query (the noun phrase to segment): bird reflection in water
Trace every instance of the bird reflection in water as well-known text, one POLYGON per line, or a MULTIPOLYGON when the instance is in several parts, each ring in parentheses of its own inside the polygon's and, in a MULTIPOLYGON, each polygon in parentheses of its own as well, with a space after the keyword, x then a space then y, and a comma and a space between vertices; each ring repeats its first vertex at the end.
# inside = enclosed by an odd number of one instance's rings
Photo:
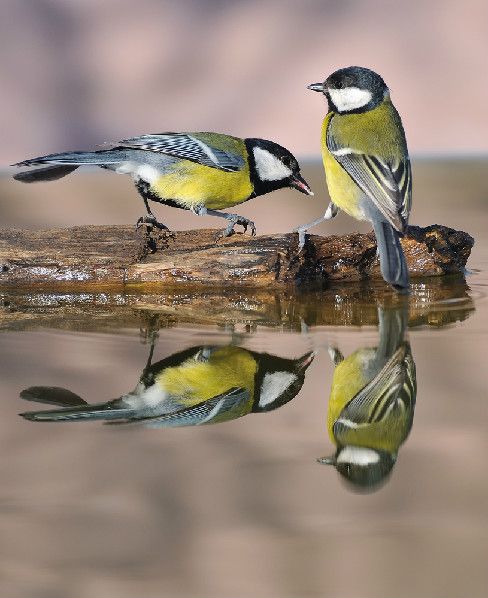
POLYGON ((102 420, 107 423, 120 424, 140 423, 152 428, 190 426, 228 421, 253 412, 267 412, 282 406, 294 398, 299 392, 303 384, 306 370, 313 360, 315 353, 309 352, 296 359, 287 359, 265 353, 258 353, 230 344, 226 346, 195 346, 172 355, 154 364, 151 363, 154 349, 153 337, 148 361, 134 390, 106 403, 90 404, 67 389, 38 386, 21 391, 21 398, 60 407, 56 409, 26 412, 21 414, 25 419, 40 422, 102 420))
POLYGON ((336 448, 335 455, 318 459, 320 463, 334 466, 353 489, 360 491, 375 491, 388 479, 396 462, 399 449, 408 436, 412 426, 417 391, 415 366, 409 342, 405 338, 408 319, 408 307, 390 309, 379 308, 379 345, 375 348, 361 348, 345 358, 337 348, 329 348, 329 353, 335 365, 329 402, 327 423, 329 435, 336 448))

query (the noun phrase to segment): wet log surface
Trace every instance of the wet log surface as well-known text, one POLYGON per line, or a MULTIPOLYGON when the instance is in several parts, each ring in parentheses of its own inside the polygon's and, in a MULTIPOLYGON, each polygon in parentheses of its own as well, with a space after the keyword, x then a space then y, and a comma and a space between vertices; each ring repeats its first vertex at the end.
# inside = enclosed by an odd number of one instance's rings
MULTIPOLYGON (((298 252, 298 235, 293 233, 254 237, 237 234, 227 239, 215 240, 216 230, 196 230, 177 232, 171 238, 158 231, 148 232, 128 226, 84 226, 80 227, 36 231, 16 229, 0 229, 0 288, 38 285, 47 288, 67 288, 86 289, 106 287, 152 286, 168 287, 247 287, 257 289, 279 289, 317 284, 325 286, 338 281, 381 280, 373 233, 322 237, 309 234, 304 250, 298 252)), ((411 278, 463 272, 474 241, 469 234, 439 225, 423 228, 411 226, 402 242, 411 278)))
POLYGON ((76 331, 118 331, 122 329, 213 326, 239 331, 250 331, 262 326, 299 331, 308 326, 376 326, 378 322, 378 306, 391 307, 408 301, 409 327, 427 326, 437 328, 464 320, 474 313, 475 306, 465 279, 461 274, 413 281, 410 296, 400 296, 381 282, 341 283, 319 291, 245 289, 205 290, 172 288, 156 292, 122 289, 75 292, 64 290, 40 290, 38 286, 20 289, 13 286, 0 290, 0 331, 33 329, 44 327, 76 331))

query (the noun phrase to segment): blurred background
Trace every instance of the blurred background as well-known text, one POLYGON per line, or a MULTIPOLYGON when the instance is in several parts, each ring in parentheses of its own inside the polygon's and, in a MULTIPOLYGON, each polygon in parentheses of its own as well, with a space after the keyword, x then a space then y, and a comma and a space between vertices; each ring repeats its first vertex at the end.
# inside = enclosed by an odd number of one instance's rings
POLYGON ((275 139, 302 157, 318 157, 320 122, 326 106, 320 97, 306 90, 306 84, 324 79, 332 70, 352 64, 367 66, 383 74, 403 118, 411 152, 453 153, 486 151, 486 109, 488 102, 486 63, 488 44, 488 4, 483 0, 466 0, 462 3, 446 0, 397 2, 389 0, 178 0, 1 0, 0 39, 2 93, 0 98, 1 162, 7 164, 40 154, 85 147, 146 132, 208 130, 275 139))

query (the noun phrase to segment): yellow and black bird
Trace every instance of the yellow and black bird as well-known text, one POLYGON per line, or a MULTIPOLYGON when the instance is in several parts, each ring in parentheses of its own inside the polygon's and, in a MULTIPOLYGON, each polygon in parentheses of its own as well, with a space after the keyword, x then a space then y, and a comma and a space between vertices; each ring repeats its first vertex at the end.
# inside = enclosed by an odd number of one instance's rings
POLYGON ((307 369, 313 360, 314 353, 310 352, 296 359, 287 359, 265 353, 253 352, 234 345, 222 346, 198 346, 189 348, 152 365, 153 344, 150 352, 149 359, 134 390, 112 401, 91 405, 70 391, 62 388, 38 386, 29 388, 21 392, 21 397, 26 400, 56 405, 62 408, 22 413, 23 418, 34 421, 72 421, 103 420, 109 423, 140 423, 150 427, 175 427, 217 423, 234 419, 253 412, 267 412, 282 406, 294 398, 302 387, 307 369))
POLYGON ((409 343, 404 339, 407 317, 406 309, 379 309, 379 320, 380 340, 377 348, 361 348, 345 359, 337 348, 329 350, 336 367, 334 373, 328 407, 327 425, 330 438, 337 448, 334 456, 318 459, 322 463, 332 465, 355 489, 372 491, 378 488, 387 478, 395 465, 399 448, 406 439, 412 427, 417 390, 415 365, 409 343))
POLYGON ((149 200, 174 207, 190 210, 198 215, 208 215, 226 218, 230 222, 221 236, 230 236, 234 231, 236 223, 255 234, 255 226, 253 222, 239 215, 217 211, 229 208, 253 198, 281 188, 294 188, 306 194, 313 195, 312 191, 301 175, 298 161, 287 149, 271 141, 255 138, 243 139, 223 134, 203 132, 191 133, 165 133, 144 135, 115 143, 96 151, 76 151, 48 155, 19 162, 13 166, 42 167, 24 171, 15 175, 14 179, 27 183, 54 180, 66 176, 82 165, 94 165, 123 174, 131 175, 137 189, 143 198, 148 215, 139 219, 138 224, 144 223, 166 230, 166 226, 158 222, 149 206, 149 200))
POLYGON ((391 100, 389 90, 381 76, 366 68, 354 66, 337 70, 322 83, 310 84, 308 89, 325 94, 330 109, 323 122, 322 135, 322 155, 331 203, 323 217, 296 229, 300 235, 300 245, 304 244, 306 230, 323 221, 334 217, 340 208, 358 220, 367 220, 372 223, 376 236, 382 274, 385 280, 400 292, 407 292, 409 284, 408 269, 400 241, 406 229, 411 208, 412 179, 406 139, 401 119, 391 100))

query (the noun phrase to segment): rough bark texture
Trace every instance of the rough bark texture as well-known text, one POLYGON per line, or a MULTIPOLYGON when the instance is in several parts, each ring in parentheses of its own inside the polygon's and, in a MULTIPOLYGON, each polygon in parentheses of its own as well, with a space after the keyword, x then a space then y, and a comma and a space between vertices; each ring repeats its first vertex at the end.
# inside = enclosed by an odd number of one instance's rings
MULTIPOLYGON (((0 287, 15 285, 42 285, 85 289, 102 286, 119 287, 123 285, 157 284, 165 287, 178 286, 244 287, 274 289, 317 283, 325 285, 333 281, 356 281, 368 278, 381 280, 373 233, 323 237, 309 235, 303 252, 298 252, 298 235, 293 233, 258 237, 235 235, 231 238, 215 241, 216 230, 198 230, 178 232, 172 238, 156 230, 149 234, 127 226, 86 226, 64 229, 34 231, 15 229, 0 229, 0 287)), ((463 271, 474 242, 469 234, 438 225, 423 228, 411 226, 402 242, 411 277, 436 276, 463 271)))

